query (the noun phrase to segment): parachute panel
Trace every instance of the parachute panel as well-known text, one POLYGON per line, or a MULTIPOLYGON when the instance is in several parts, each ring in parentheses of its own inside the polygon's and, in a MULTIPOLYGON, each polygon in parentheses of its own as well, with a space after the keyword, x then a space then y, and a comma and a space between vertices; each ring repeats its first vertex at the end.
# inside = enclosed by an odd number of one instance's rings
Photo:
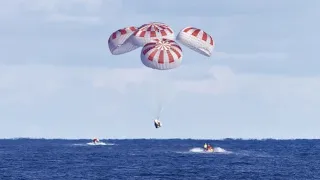
POLYGON ((191 49, 199 53, 208 57, 210 57, 212 54, 213 48, 214 50, 215 43, 212 37, 207 33, 200 29, 193 27, 186 27, 181 30, 177 36, 177 41, 191 49))
POLYGON ((151 42, 156 39, 160 39, 164 38, 174 40, 175 38, 174 32, 172 28, 171 28, 167 25, 163 23, 157 22, 152 22, 152 23, 141 25, 138 29, 133 35, 132 40, 133 38, 133 43, 137 45, 138 46, 143 46, 148 43, 151 42))
POLYGON ((179 67, 181 64, 183 55, 181 47, 174 41, 169 39, 154 39, 154 42, 147 43, 142 49, 141 52, 141 60, 144 65, 150 68, 160 70, 167 70, 179 67))
POLYGON ((137 27, 131 26, 132 27, 127 27, 116 31, 111 34, 108 40, 109 49, 112 54, 114 55, 118 55, 130 52, 140 47, 142 47, 133 43, 130 37, 131 37, 133 33, 137 31, 138 29, 137 27))

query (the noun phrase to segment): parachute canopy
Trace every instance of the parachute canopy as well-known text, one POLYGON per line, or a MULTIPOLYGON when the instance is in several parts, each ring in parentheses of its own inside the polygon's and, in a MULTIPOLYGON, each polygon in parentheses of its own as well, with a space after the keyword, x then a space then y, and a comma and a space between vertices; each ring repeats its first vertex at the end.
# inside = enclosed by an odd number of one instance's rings
POLYGON ((137 31, 135 31, 132 37, 133 43, 137 45, 138 46, 143 46, 148 43, 153 41, 155 39, 160 39, 164 38, 172 40, 176 39, 175 38, 174 31, 167 25, 163 23, 159 22, 153 22, 151 23, 145 24, 139 27, 137 31))
POLYGON ((132 43, 131 39, 130 38, 133 33, 136 32, 137 28, 138 27, 131 26, 121 29, 120 29, 112 33, 109 38, 108 43, 110 51, 113 55, 118 55, 122 54, 127 53, 136 49, 140 47, 132 43))
POLYGON ((177 36, 177 41, 195 51, 203 55, 210 57, 214 48, 215 44, 213 38, 208 34, 202 30, 194 27, 186 27, 182 29, 177 36))
POLYGON ((160 70, 166 70, 176 68, 180 66, 181 64, 183 55, 181 47, 174 41, 169 39, 154 39, 154 42, 147 43, 142 49, 141 52, 141 60, 144 65, 150 68, 160 70))
POLYGON ((202 30, 201 29, 189 26, 182 29, 176 37, 172 28, 165 24, 160 22, 152 22, 150 23, 139 26, 141 27, 131 26, 120 29, 112 33, 109 38, 108 43, 110 51, 113 55, 118 55, 127 53, 139 48, 142 47, 140 55, 141 61, 146 67, 159 70, 167 70, 176 68, 181 65, 183 54, 182 49, 177 42, 178 42, 191 49, 205 56, 210 57, 215 46, 215 43, 211 35, 202 30))

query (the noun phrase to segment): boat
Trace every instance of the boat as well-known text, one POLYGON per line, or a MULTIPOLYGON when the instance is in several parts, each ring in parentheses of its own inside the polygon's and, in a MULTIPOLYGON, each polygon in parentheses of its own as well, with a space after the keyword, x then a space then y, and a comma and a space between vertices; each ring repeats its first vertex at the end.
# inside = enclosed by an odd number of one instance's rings
POLYGON ((102 142, 97 138, 93 138, 92 140, 93 141, 86 144, 90 145, 106 145, 106 143, 102 142))
POLYGON ((210 145, 206 143, 204 145, 204 151, 207 152, 214 152, 214 148, 210 145))

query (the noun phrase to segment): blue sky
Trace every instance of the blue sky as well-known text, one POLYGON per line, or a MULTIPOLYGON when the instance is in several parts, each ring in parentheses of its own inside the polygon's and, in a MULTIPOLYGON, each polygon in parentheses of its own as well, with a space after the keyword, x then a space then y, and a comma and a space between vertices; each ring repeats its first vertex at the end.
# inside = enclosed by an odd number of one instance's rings
POLYGON ((23 137, 67 138, 91 138, 95 136, 102 138, 208 138, 212 139, 229 138, 319 138, 320 94, 320 64, 318 50, 320 39, 319 32, 320 2, 316 0, 302 1, 234 0, 228 1, 206 0, 196 1, 197 5, 169 0, 156 1, 140 0, 10 0, 2 0, 0 6, 0 138, 23 137), (131 25, 138 26, 151 21, 165 22, 177 32, 187 26, 194 26, 202 29, 212 35, 216 43, 214 55, 209 58, 195 52, 182 45, 184 56, 182 66, 171 71, 157 71, 144 67, 140 60, 140 49, 120 56, 111 55, 107 43, 108 38, 113 31, 131 25), (164 127, 155 130, 152 122, 161 101, 164 109, 161 116, 164 127))

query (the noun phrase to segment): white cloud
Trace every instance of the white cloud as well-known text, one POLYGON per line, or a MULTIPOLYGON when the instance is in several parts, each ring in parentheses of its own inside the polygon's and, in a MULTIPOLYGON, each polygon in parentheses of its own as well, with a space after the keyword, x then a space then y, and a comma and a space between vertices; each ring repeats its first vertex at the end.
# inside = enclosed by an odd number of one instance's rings
POLYGON ((120 92, 124 93, 127 91, 130 84, 136 85, 140 85, 147 81, 149 81, 152 73, 153 72, 149 70, 151 69, 141 68, 130 68, 126 69, 103 69, 95 72, 92 78, 92 84, 94 88, 111 88, 119 91, 120 92))
POLYGON ((268 99, 273 99, 275 101, 281 99, 293 97, 311 101, 316 101, 319 97, 317 92, 320 92, 320 77, 295 77, 276 75, 242 74, 238 74, 234 72, 228 66, 214 66, 207 72, 194 72, 195 74, 202 73, 211 75, 201 79, 194 80, 187 75, 185 79, 180 75, 191 69, 186 68, 169 73, 165 71, 158 71, 146 68, 133 68, 121 69, 74 67, 59 67, 44 65, 31 65, 27 66, 0 66, 0 89, 21 92, 27 92, 39 96, 39 94, 47 95, 67 88, 84 87, 98 89, 108 89, 115 90, 122 93, 129 93, 133 88, 137 88, 142 91, 148 87, 158 84, 173 84, 177 91, 192 93, 211 94, 250 94, 268 99))
POLYGON ((224 94, 230 92, 234 89, 233 84, 234 86, 235 75, 233 71, 230 68, 226 67, 215 66, 211 68, 210 67, 209 74, 210 76, 208 78, 194 81, 194 80, 191 81, 187 79, 176 82, 176 88, 181 91, 184 91, 194 93, 199 93, 220 94, 224 94))
POLYGON ((0 19, 10 19, 20 17, 22 18, 28 16, 36 18, 43 18, 48 21, 60 22, 72 22, 97 24, 97 22, 101 23, 102 19, 102 13, 110 14, 115 12, 119 10, 122 6, 121 0, 115 1, 110 0, 106 1, 100 0, 44 0, 12 0, 8 1, 0 1, 0 19), (31 16, 36 14, 39 16, 31 16), (41 16, 38 14, 41 13, 41 16))
POLYGON ((238 77, 236 81, 237 83, 237 92, 244 92, 252 94, 264 99, 267 102, 274 104, 281 104, 286 103, 289 101, 305 104, 303 105, 316 104, 320 104, 320 94, 317 92, 320 92, 320 76, 308 77, 299 77, 279 75, 261 75, 243 74, 238 77))
POLYGON ((227 58, 240 60, 244 59, 245 60, 253 60, 258 61, 261 59, 276 59, 281 61, 285 61, 288 57, 289 56, 285 53, 272 53, 274 52, 265 53, 261 52, 261 53, 240 54, 236 54, 221 52, 215 52, 213 55, 214 58, 225 59, 229 59, 227 58))
POLYGON ((17 10, 21 12, 30 12, 35 11, 51 13, 61 12, 65 11, 69 11, 76 7, 76 6, 80 6, 84 7, 85 12, 94 12, 99 11, 103 1, 101 0, 44 0, 46 1, 38 0, 11 0, 9 1, 1 1, 1 9, 6 9, 9 11, 17 10))
POLYGON ((76 22, 92 24, 100 24, 102 23, 100 18, 95 16, 72 16, 60 14, 53 14, 48 16, 47 20, 53 22, 76 22))
MULTIPOLYGON (((110 136, 117 137, 125 136, 130 137, 151 137, 153 132, 146 121, 155 114, 150 114, 150 108, 156 101, 150 99, 155 91, 151 92, 153 88, 161 88, 179 95, 166 110, 167 115, 165 123, 168 129, 164 135, 157 135, 157 137, 209 137, 213 135, 206 133, 213 126, 217 127, 216 137, 289 137, 291 132, 284 133, 282 128, 288 127, 285 122, 291 122, 300 127, 304 122, 300 121, 284 120, 292 114, 298 118, 305 116, 310 124, 315 124, 312 117, 317 112, 315 108, 320 106, 320 77, 295 77, 237 73, 225 66, 214 66, 202 74, 210 74, 202 80, 197 80, 190 78, 183 79, 182 73, 193 73, 198 74, 202 71, 191 72, 189 68, 181 68, 181 75, 179 70, 171 72, 167 71, 157 71, 146 68, 113 69, 98 67, 60 67, 40 65, 30 65, 26 66, 0 66, 0 103, 2 115, 0 122, 12 128, 23 117, 29 120, 23 122, 27 128, 10 132, 2 128, 0 136, 69 137, 78 137, 105 136, 105 131, 110 132, 110 136), (180 127, 178 119, 186 119, 189 123, 184 126, 187 131, 175 133, 174 128, 180 127), (193 136, 188 134, 188 130, 193 128, 205 130, 193 136), (215 118, 220 118, 219 123, 212 121, 212 113, 215 113, 215 118), (127 122, 135 118, 135 124, 130 126, 127 122), (201 115, 201 119, 196 123, 193 119, 201 115), (256 106, 261 106, 261 109, 250 110, 256 106), (65 127, 61 128, 58 124, 63 122, 65 127), (189 107, 192 103, 200 108, 189 107), (245 112, 246 108, 250 109, 249 114, 245 112), (261 126, 260 132, 254 129, 261 126), (260 116, 270 116, 270 120, 266 118, 260 116), (77 126, 75 130, 69 130, 74 128, 75 122, 77 126), (276 126, 276 132, 270 131, 276 126), (145 131, 136 130, 144 127, 145 131), (258 116, 264 120, 256 120, 258 116), (181 76, 174 78, 176 74, 181 76), (10 114, 12 110, 14 115, 10 114), (270 112, 277 114, 268 114, 270 112)), ((311 136, 313 129, 308 132, 301 131, 300 135, 311 136)), ((173 97, 168 97, 167 92, 163 92, 169 101, 173 97)), ((294 133, 296 127, 289 126, 294 133)))

